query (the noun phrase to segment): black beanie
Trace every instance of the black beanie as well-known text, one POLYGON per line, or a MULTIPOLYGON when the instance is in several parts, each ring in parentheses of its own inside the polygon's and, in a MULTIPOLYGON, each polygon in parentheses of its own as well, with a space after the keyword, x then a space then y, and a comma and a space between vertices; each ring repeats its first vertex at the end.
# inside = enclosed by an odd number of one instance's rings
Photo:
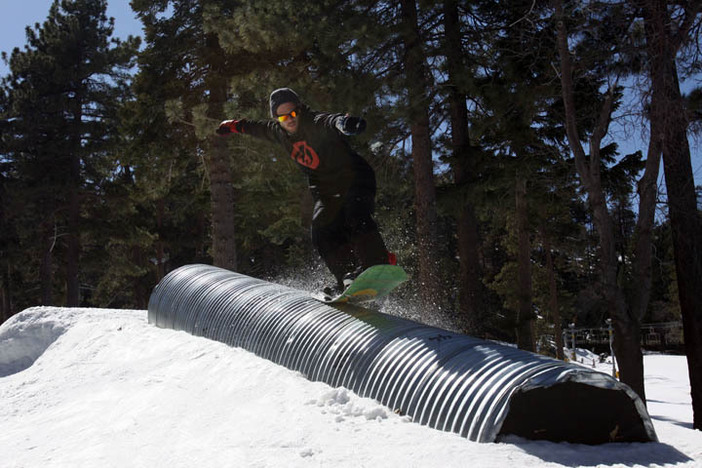
POLYGON ((292 89, 288 88, 280 88, 273 91, 270 96, 270 107, 271 117, 276 117, 275 111, 280 105, 284 103, 289 102, 293 103, 297 105, 301 104, 299 97, 292 89))

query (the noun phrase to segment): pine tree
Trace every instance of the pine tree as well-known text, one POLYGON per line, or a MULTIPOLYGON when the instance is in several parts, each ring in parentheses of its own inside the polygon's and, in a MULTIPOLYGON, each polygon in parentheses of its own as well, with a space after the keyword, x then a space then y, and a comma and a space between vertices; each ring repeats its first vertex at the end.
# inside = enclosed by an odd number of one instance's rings
POLYGON ((458 313, 465 329, 469 333, 480 334, 481 316, 484 312, 483 297, 485 293, 480 276, 479 252, 480 248, 479 227, 472 200, 466 195, 478 179, 477 170, 480 151, 470 142, 468 109, 466 104, 469 85, 465 82, 472 78, 475 69, 467 65, 467 59, 463 44, 464 35, 461 29, 461 19, 458 2, 454 0, 444 1, 443 15, 444 35, 443 45, 448 83, 448 102, 451 126, 452 164, 454 175, 454 182, 461 192, 459 211, 457 215, 457 251, 460 264, 458 313))
MULTIPOLYGON (((138 78, 138 98, 155 107, 142 125, 149 125, 156 118, 167 118, 171 125, 183 127, 179 129, 165 129, 162 134, 156 134, 152 137, 173 149, 189 145, 190 157, 198 159, 204 164, 211 200, 212 247, 211 254, 215 265, 230 269, 237 269, 235 226, 235 201, 230 162, 225 143, 213 133, 216 124, 225 118, 223 108, 227 93, 226 72, 231 63, 226 61, 217 36, 207 30, 206 15, 223 14, 231 9, 229 1, 196 2, 179 0, 154 2, 134 0, 131 5, 144 25, 146 46, 140 57, 140 70, 138 78), (157 101, 151 95, 159 96, 157 101)), ((156 122, 160 127, 167 122, 156 122)))
POLYGON ((16 165, 19 192, 14 199, 18 205, 12 221, 18 229, 19 247, 36 251, 32 263, 40 265, 31 274, 41 278, 42 303, 53 303, 55 263, 55 250, 61 250, 65 259, 59 267, 64 280, 66 305, 78 305, 81 301, 81 236, 85 229, 84 210, 87 200, 99 196, 101 185, 110 174, 111 166, 108 155, 115 142, 116 124, 116 110, 125 91, 126 74, 137 46, 136 40, 130 39, 123 43, 112 39, 113 21, 105 16, 106 0, 57 0, 52 4, 47 20, 33 29, 27 28, 27 47, 23 50, 15 49, 9 59, 11 74, 2 81, 9 100, 6 111, 11 117, 9 152, 16 165), (39 227, 37 236, 32 232, 34 224, 39 227))
POLYGON ((10 123, 7 119, 7 96, 4 89, 0 93, 0 131, 0 325, 12 315, 12 286, 11 275, 13 262, 12 257, 17 254, 10 246, 16 242, 14 238, 14 227, 10 221, 10 190, 16 176, 13 162, 10 158, 9 149, 9 135, 10 123))
POLYGON ((440 305, 439 299, 440 283, 437 237, 436 189, 435 185, 429 111, 431 101, 430 94, 430 75, 427 70, 426 59, 422 41, 423 35, 418 22, 417 6, 415 0, 401 0, 400 5, 400 28, 404 51, 403 65, 409 112, 408 123, 410 124, 415 192, 415 201, 417 221, 417 241, 419 249, 419 274, 420 292, 423 308, 427 310, 440 305))
POLYGON ((638 183, 639 201, 639 213, 629 255, 622 257, 615 232, 614 207, 608 205, 607 182, 601 167, 606 160, 608 148, 603 142, 617 104, 617 96, 621 91, 618 84, 619 77, 636 69, 627 61, 632 39, 620 31, 629 31, 634 15, 626 4, 593 4, 593 8, 579 11, 574 15, 566 15, 563 3, 559 0, 554 3, 562 90, 565 127, 577 170, 588 198, 599 240, 599 265, 601 269, 602 294, 612 318, 615 332, 614 348, 620 367, 620 378, 635 390, 644 401, 643 362, 640 340, 640 324, 648 306, 650 296, 652 231, 656 199, 656 181, 658 176, 661 148, 656 138, 652 138, 648 150, 644 172, 638 183), (575 84, 580 81, 598 82, 595 74, 610 78, 606 91, 597 98, 588 102, 576 101, 575 84), (569 28, 583 28, 597 33, 582 35, 576 43, 576 60, 572 59, 569 43, 569 28), (630 272, 626 273, 624 266, 629 257, 633 257, 630 272), (584 148, 582 141, 588 141, 589 155, 584 148))
MULTIPOLYGON (((490 208, 502 213, 500 219, 509 220, 507 230, 516 243, 510 251, 517 263, 512 266, 512 259, 503 266, 507 284, 499 281, 492 286, 502 294, 510 296, 507 302, 513 311, 513 324, 519 346, 531 350, 535 349, 536 338, 534 334, 536 315, 533 308, 532 253, 537 226, 541 224, 536 210, 529 209, 539 192, 561 184, 556 180, 537 183, 537 178, 548 178, 550 166, 559 159, 558 126, 548 119, 548 112, 555 99, 555 89, 550 80, 552 54, 548 52, 549 24, 540 17, 542 6, 534 6, 525 2, 507 2, 498 6, 492 2, 473 4, 469 26, 473 38, 486 37, 485 41, 470 50, 469 59, 477 71, 471 83, 470 98, 479 104, 471 114, 472 134, 476 145, 480 144, 482 153, 495 155, 484 159, 480 167, 483 189, 496 190, 498 199, 482 201, 497 205, 490 208), (524 14, 530 15, 528 21, 524 21, 524 14)), ((502 243, 512 244, 511 240, 502 243)))
POLYGON ((680 91, 677 64, 683 48, 690 43, 699 47, 699 29, 702 22, 702 5, 695 1, 686 1, 679 5, 665 0, 641 0, 632 2, 640 10, 643 17, 651 92, 650 114, 651 128, 651 147, 663 161, 674 250, 680 304, 683 320, 685 345, 692 391, 693 427, 702 431, 702 300, 699 293, 702 283, 702 216, 697 205, 687 132, 688 125, 684 103, 680 91))

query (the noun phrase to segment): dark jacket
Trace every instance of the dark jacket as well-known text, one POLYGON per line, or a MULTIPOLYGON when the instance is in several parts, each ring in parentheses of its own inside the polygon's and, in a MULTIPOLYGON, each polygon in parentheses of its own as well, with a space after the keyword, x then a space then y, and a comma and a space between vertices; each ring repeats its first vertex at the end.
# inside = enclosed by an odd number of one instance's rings
POLYGON ((333 197, 346 196, 349 192, 358 193, 375 192, 375 178, 374 171, 366 161, 350 147, 346 137, 337 129, 336 124, 345 114, 335 114, 313 111, 301 105, 297 134, 289 134, 275 121, 253 121, 244 119, 240 121, 238 128, 241 133, 268 140, 280 144, 306 175, 311 193, 316 200, 333 197))

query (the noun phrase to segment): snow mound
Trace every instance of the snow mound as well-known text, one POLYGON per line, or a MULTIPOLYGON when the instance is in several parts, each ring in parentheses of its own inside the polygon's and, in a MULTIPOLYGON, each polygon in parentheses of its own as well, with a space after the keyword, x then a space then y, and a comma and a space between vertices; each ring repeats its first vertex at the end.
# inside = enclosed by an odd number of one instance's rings
POLYGON ((373 420, 380 421, 388 418, 388 413, 385 407, 381 405, 376 401, 366 398, 360 398, 345 388, 341 387, 330 390, 324 393, 317 399, 312 400, 308 403, 324 408, 332 414, 336 415, 336 422, 344 421, 346 417, 363 417, 368 420, 373 420))
POLYGON ((0 329, 0 377, 11 375, 22 371, 30 367, 66 330, 65 315, 70 315, 71 309, 62 309, 65 313, 56 315, 56 309, 43 307, 28 309, 10 318, 0 329))
POLYGON ((684 356, 645 356, 647 395, 661 443, 620 443, 595 446, 527 440, 515 437, 493 444, 473 443, 457 435, 424 427, 367 398, 362 398, 346 388, 333 388, 260 358, 249 352, 182 332, 160 329, 148 323, 146 310, 34 308, 26 311, 0 326, 0 359, 13 374, 0 379, 0 465, 4 468, 165 466, 172 468, 200 466, 289 467, 333 466, 339 468, 366 466, 451 468, 472 465, 487 468, 597 467, 699 467, 702 456, 702 432, 692 430, 687 370, 684 356))

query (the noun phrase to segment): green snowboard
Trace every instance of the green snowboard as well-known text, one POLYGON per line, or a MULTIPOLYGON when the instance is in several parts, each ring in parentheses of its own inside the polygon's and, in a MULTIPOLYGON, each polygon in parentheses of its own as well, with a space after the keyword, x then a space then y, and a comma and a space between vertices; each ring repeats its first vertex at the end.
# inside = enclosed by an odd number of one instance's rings
POLYGON ((385 296, 409 278, 406 273, 400 266, 385 264, 373 266, 363 271, 343 293, 336 297, 332 298, 323 297, 321 300, 326 303, 332 304, 339 303, 358 303, 371 301, 385 296))

